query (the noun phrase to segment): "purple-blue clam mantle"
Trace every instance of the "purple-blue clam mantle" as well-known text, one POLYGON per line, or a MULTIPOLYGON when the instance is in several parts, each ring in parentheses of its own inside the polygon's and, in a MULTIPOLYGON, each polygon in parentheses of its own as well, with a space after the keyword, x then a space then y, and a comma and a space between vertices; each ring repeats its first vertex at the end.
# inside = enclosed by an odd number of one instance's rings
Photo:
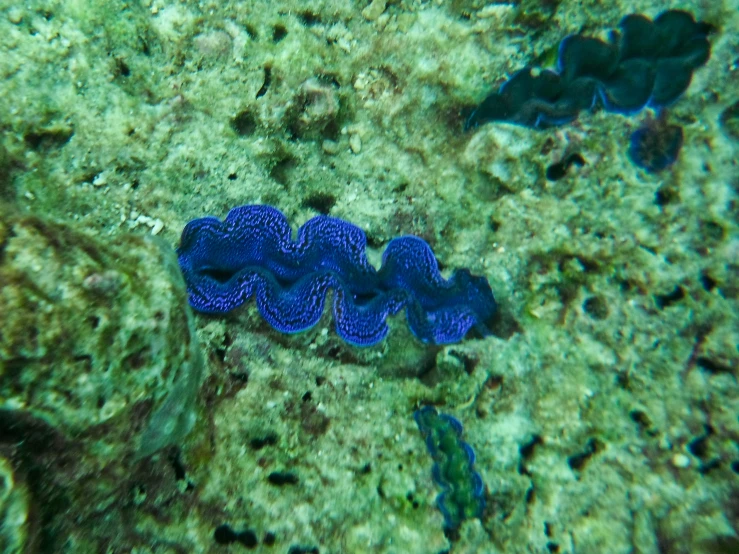
POLYGON ((360 228, 343 220, 326 216, 314 217, 302 226, 293 241, 288 220, 279 210, 269 206, 252 205, 233 208, 223 222, 212 216, 193 220, 183 230, 177 256, 187 284, 190 305, 197 311, 216 314, 229 312, 255 297, 259 312, 272 327, 284 333, 300 332, 314 326, 322 316, 327 293, 333 289, 333 313, 337 333, 346 341, 359 347, 379 343, 388 333, 386 318, 405 309, 410 330, 423 342, 437 344, 458 342, 474 327, 483 335, 489 334, 485 324, 495 312, 497 306, 488 281, 464 269, 458 270, 446 281, 439 272, 437 262, 429 245, 418 237, 406 236, 391 240, 383 255, 381 268, 377 271, 366 258, 366 236, 360 228))

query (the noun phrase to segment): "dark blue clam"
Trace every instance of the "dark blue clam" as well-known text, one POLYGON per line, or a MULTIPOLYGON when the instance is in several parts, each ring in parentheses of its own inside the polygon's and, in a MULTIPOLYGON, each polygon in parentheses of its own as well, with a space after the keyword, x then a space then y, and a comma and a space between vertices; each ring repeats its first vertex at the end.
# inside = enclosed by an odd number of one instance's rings
POLYGON ((465 131, 494 120, 541 129, 565 124, 575 120, 580 112, 602 106, 606 111, 630 115, 648 107, 659 109, 670 105, 685 92, 691 81, 693 71, 706 63, 710 56, 710 44, 707 39, 711 26, 696 21, 690 13, 679 10, 667 10, 653 21, 642 15, 632 14, 621 19, 616 40, 609 42, 581 35, 570 35, 561 41, 558 52, 557 71, 544 70, 537 73, 529 66, 518 71, 496 92, 491 93, 472 113, 465 123, 465 131))
POLYGON ((383 339, 388 331, 387 318, 405 309, 410 330, 423 342, 438 344, 457 342, 474 326, 482 335, 487 334, 485 323, 496 311, 496 303, 487 280, 463 269, 444 280, 430 246, 418 237, 409 236, 393 239, 386 248, 381 269, 377 271, 368 261, 366 255, 366 237, 361 229, 343 220, 326 216, 315 216, 299 229, 295 241, 288 221, 280 211, 268 206, 243 206, 231 210, 224 221, 209 217, 190 221, 183 231, 178 256, 193 309, 207 313, 227 313, 255 297, 258 310, 270 325, 283 333, 294 333, 313 327, 321 318, 329 289, 333 291, 333 312, 337 333, 348 342, 358 346, 372 345, 383 339))

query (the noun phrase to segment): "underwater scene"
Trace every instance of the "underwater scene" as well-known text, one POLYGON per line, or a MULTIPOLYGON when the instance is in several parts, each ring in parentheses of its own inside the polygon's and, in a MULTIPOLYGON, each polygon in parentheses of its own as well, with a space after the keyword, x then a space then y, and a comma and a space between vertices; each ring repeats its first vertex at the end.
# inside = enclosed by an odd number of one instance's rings
POLYGON ((739 554, 739 0, 579 0, 0 0, 0 554, 739 554))

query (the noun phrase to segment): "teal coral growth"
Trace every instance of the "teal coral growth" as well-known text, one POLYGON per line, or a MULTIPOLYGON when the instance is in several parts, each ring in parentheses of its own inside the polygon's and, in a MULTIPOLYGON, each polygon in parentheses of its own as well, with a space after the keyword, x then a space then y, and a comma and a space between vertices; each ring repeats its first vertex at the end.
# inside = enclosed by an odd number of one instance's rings
POLYGON ((462 440, 463 427, 458 420, 448 414, 439 414, 434 407, 426 406, 414 412, 414 418, 425 440, 429 451, 434 459, 433 478, 444 490, 437 498, 438 506, 445 518, 445 527, 450 530, 457 529, 464 520, 480 517, 485 507, 484 486, 481 476, 474 469, 475 456, 471 446, 462 440))

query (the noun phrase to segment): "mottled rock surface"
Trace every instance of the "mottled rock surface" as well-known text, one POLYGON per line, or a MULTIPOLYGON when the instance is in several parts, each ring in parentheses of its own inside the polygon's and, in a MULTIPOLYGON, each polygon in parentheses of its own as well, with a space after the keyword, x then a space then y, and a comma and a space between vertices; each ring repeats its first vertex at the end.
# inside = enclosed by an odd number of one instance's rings
POLYGON ((100 240, 66 225, 33 216, 21 216, 4 209, 0 214, 0 444, 0 466, 10 472, 1 480, 0 507, 6 551, 97 551, 93 522, 130 497, 126 485, 140 457, 179 443, 194 424, 196 395, 202 365, 182 282, 171 247, 152 238, 129 235, 100 240), (11 547, 13 541, 28 544, 27 549, 11 547), (60 537, 72 533, 67 545, 60 537), (26 507, 25 522, 19 514, 26 507), (78 529, 91 532, 87 538, 78 529))
POLYGON ((29 501, 27 489, 23 482, 19 482, 10 460, 4 455, 0 455, 0 551, 7 553, 23 552, 27 545, 28 529, 31 525, 29 518, 29 501))
MULTIPOLYGON (((0 74, 0 195, 21 212, 53 217, 130 252, 125 233, 157 234, 173 245, 186 221, 209 214, 223 217, 232 206, 265 202, 279 207, 297 227, 318 212, 345 218, 366 230, 375 264, 387 240, 404 233, 427 239, 447 271, 461 266, 488 277, 501 307, 494 336, 434 350, 421 349, 396 321, 389 342, 358 352, 332 337, 330 318, 305 335, 282 336, 267 328, 251 306, 224 318, 196 318, 207 356, 207 376, 198 396, 202 406, 193 433, 174 450, 166 449, 118 473, 100 468, 116 448, 89 455, 54 446, 70 455, 35 459, 6 444, 17 484, 32 497, 60 486, 27 472, 65 461, 49 478, 101 486, 81 519, 59 499, 52 522, 39 518, 39 545, 54 544, 56 524, 76 538, 75 552, 97 552, 105 531, 112 538, 105 548, 143 552, 218 552, 246 547, 219 543, 251 530, 263 552, 359 553, 507 552, 694 554, 737 551, 739 523, 739 300, 739 243, 736 117, 739 85, 737 1, 670 3, 714 25, 711 57, 667 115, 685 134, 678 162, 656 176, 637 169, 628 160, 628 137, 643 121, 604 113, 585 114, 574 124, 544 133, 501 124, 462 134, 464 116, 512 71, 530 63, 547 64, 563 36, 576 31, 601 37, 629 12, 655 17, 665 6, 657 1, 536 1, 493 3, 479 0, 359 2, 333 0, 226 2, 38 2, 2 3, 0 74), (444 536, 428 455, 411 415, 419 404, 431 404, 461 420, 488 492, 485 516, 465 523, 455 537, 444 536), (576 152, 586 161, 553 182, 546 179, 547 168, 576 152), (225 524, 234 534, 214 533, 225 524)), ((137 420, 127 407, 97 407, 86 351, 100 347, 92 325, 86 333, 44 329, 60 347, 84 354, 52 378, 66 393, 53 396, 28 387, 34 373, 16 371, 14 390, 33 419, 20 429, 56 446, 62 429, 96 429, 113 445, 142 430, 151 407, 137 420), (71 407, 91 409, 89 425, 71 407)), ((40 307, 58 295, 81 308, 54 325, 107 313, 105 304, 80 287, 90 274, 67 266, 56 262, 66 284, 35 292, 40 307)), ((139 396, 111 388, 104 399, 165 399, 171 379, 136 385, 113 348, 117 382, 139 396)), ((26 223, 21 234, 1 239, 42 260, 62 255, 37 227, 26 223)), ((157 306, 157 280, 144 271, 125 285, 157 306)), ((42 356, 36 336, 12 342, 24 357, 42 356)), ((118 320, 134 342, 137 319, 118 320)), ((39 277, 40 286, 53 280, 49 270, 39 277)), ((51 317, 40 308, 31 322, 51 317)))

